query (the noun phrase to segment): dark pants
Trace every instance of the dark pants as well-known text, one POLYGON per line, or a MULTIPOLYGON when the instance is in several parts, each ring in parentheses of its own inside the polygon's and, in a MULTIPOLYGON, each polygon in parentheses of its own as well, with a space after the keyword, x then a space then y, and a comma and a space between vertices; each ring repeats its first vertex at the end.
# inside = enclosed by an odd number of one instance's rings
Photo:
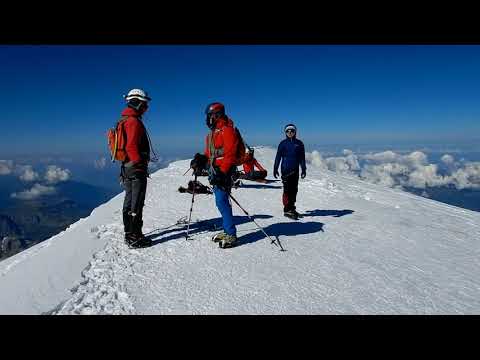
POLYGON ((140 234, 142 233, 143 219, 142 220, 147 184, 147 180, 146 176, 136 176, 132 177, 124 177, 123 182, 125 190, 125 195, 123 207, 123 221, 125 233, 135 233, 140 234))
POLYGON ((282 199, 284 207, 284 212, 294 210, 296 209, 295 205, 297 193, 298 193, 299 172, 297 171, 286 175, 282 175, 283 190, 284 190, 282 199))

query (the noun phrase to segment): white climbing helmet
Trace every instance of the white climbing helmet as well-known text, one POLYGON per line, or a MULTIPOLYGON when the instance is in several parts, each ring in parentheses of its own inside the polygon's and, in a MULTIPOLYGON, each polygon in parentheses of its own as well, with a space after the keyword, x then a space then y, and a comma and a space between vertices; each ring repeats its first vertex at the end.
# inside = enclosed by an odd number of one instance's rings
POLYGON ((127 95, 124 95, 125 100, 128 101, 132 99, 138 99, 142 101, 147 102, 151 100, 151 99, 148 95, 144 90, 135 88, 130 90, 127 95))

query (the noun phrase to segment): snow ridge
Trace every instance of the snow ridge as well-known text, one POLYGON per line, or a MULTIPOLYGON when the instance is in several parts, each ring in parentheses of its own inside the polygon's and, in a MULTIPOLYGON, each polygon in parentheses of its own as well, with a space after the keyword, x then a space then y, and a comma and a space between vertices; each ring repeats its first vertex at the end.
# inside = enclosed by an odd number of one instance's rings
POLYGON ((90 230, 96 233, 97 238, 105 238, 107 244, 104 249, 99 251, 93 255, 93 258, 82 272, 83 281, 78 285, 72 289, 72 297, 63 303, 59 310, 53 312, 54 315, 81 314, 82 315, 95 314, 118 315, 122 314, 126 315, 135 313, 135 310, 125 285, 125 277, 131 276, 135 273, 132 265, 138 260, 138 251, 128 249, 123 242, 123 229, 117 224, 112 224, 104 226, 95 227, 90 230))

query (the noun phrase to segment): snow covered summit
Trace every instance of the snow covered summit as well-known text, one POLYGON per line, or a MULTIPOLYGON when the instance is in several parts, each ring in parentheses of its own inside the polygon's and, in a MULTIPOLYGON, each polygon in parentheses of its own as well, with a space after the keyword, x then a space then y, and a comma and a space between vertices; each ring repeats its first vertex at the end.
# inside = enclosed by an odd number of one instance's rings
MULTIPOLYGON (((271 236, 278 236, 286 252, 279 251, 233 203, 241 245, 231 249, 221 249, 211 241, 213 224, 221 224, 212 195, 196 195, 193 214, 192 241, 184 240, 185 226, 173 224, 188 213, 192 196, 177 191, 178 187, 187 183, 190 178, 182 175, 188 167, 189 160, 174 162, 153 174, 149 184, 144 212, 144 232, 151 232, 155 244, 151 248, 131 250, 123 242, 121 211, 123 193, 117 196, 60 234, 0 263, 0 314, 28 314, 43 313, 66 314, 455 314, 480 313, 480 213, 453 207, 401 191, 375 185, 307 165, 307 178, 300 181, 297 208, 305 216, 296 222, 282 216, 281 183, 261 184, 245 181, 243 187, 233 191, 233 195, 271 236)), ((256 148, 256 157, 271 173, 275 152, 272 148, 256 148)))

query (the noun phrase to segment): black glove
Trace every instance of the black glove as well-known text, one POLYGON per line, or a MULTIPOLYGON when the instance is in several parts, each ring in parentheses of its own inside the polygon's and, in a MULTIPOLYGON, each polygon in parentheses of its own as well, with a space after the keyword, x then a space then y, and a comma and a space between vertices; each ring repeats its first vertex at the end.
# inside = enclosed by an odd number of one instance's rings
POLYGON ((304 170, 301 174, 301 178, 304 179, 306 177, 306 173, 304 170))
POLYGON ((208 164, 208 160, 207 156, 204 155, 199 153, 196 153, 194 157, 191 161, 190 163, 190 167, 194 170, 194 173, 199 173, 206 168, 207 162, 208 164))
POLYGON ((227 175, 223 173, 220 169, 216 168, 215 167, 215 171, 210 174, 209 179, 210 184, 213 186, 215 185, 219 187, 227 187, 229 184, 229 180, 227 175))
POLYGON ((279 176, 278 170, 274 170, 274 177, 276 178, 280 177, 279 176))

